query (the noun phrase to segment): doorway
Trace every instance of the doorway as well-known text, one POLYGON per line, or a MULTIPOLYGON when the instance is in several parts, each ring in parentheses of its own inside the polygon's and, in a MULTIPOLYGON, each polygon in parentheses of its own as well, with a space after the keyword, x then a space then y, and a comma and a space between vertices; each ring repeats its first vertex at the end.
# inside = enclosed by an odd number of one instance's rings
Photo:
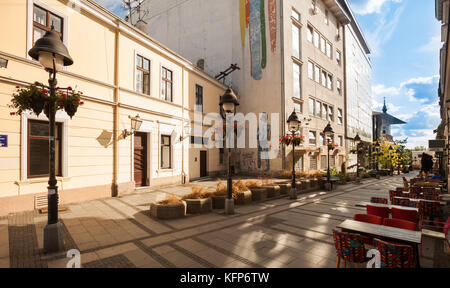
POLYGON ((148 186, 147 175, 147 169, 148 165, 147 160, 148 143, 147 142, 147 134, 145 133, 137 132, 134 136, 134 179, 136 187, 148 186))
POLYGON ((208 176, 207 169, 207 151, 200 151, 200 177, 206 177, 208 176))

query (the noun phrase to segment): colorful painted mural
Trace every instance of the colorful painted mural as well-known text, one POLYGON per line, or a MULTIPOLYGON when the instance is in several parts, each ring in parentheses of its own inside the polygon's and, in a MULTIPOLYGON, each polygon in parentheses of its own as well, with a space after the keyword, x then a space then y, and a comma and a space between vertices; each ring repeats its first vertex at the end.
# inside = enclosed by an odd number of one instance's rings
POLYGON ((251 67, 250 72, 252 77, 256 80, 262 80, 262 69, 265 69, 267 65, 267 47, 266 24, 266 12, 265 14, 266 1, 268 8, 268 13, 270 38, 271 52, 275 54, 276 48, 277 26, 277 13, 276 0, 239 0, 240 16, 240 25, 242 46, 245 46, 246 32, 247 28, 249 31, 249 46, 251 67))

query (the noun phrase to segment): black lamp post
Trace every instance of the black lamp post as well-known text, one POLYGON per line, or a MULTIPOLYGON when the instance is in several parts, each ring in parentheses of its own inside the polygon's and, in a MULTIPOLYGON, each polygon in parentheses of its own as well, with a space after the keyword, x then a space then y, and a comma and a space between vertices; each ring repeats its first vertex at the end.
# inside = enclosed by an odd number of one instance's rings
POLYGON ((287 121, 289 131, 292 133, 293 140, 292 143, 293 164, 292 173, 292 180, 291 193, 290 198, 293 199, 297 199, 296 185, 295 174, 295 144, 294 140, 295 134, 299 131, 301 122, 298 117, 295 111, 293 111, 291 115, 289 117, 287 121))
MULTIPOLYGON (((227 117, 227 115, 233 116, 235 114, 236 108, 239 104, 238 100, 231 88, 228 88, 224 95, 221 96, 219 105, 220 105, 222 116, 225 120, 227 117)), ((229 215, 234 214, 234 201, 232 197, 232 190, 231 155, 231 147, 228 147, 228 161, 227 184, 227 199, 225 202, 225 213, 229 215)), ((229 133, 228 129, 233 129, 234 125, 227 125, 227 135, 229 133)))
MULTIPOLYGON (((376 140, 375 146, 375 150, 377 154, 375 155, 379 156, 378 154, 380 151, 381 146, 379 142, 377 141, 376 140)), ((376 158, 375 160, 377 175, 378 175, 379 168, 379 164, 376 158)))
POLYGON ((359 162, 360 164, 359 159, 359 148, 358 148, 361 141, 361 139, 359 135, 360 134, 357 134, 354 139, 355 145, 356 143, 357 157, 357 183, 359 183, 359 162))
MULTIPOLYGON (((334 132, 331 126, 331 123, 328 123, 328 124, 324 129, 323 133, 327 140, 328 144, 332 143, 330 141, 334 134, 334 132)), ((331 177, 330 170, 330 150, 332 150, 329 145, 327 145, 328 155, 328 159, 327 178, 327 182, 330 188, 331 191, 332 189, 331 177)))
POLYGON ((392 158, 392 154, 391 154, 394 149, 391 145, 389 148, 389 152, 390 166, 391 166, 390 169, 391 176, 393 176, 394 170, 392 158))
POLYGON ((47 32, 43 37, 37 40, 32 49, 28 52, 29 56, 41 63, 49 74, 49 82, 50 97, 48 102, 49 132, 49 153, 50 157, 49 161, 48 202, 48 223, 44 230, 44 252, 55 252, 63 250, 63 238, 61 224, 58 220, 58 191, 57 182, 55 174, 55 129, 56 97, 55 95, 57 82, 56 77, 57 72, 61 70, 63 66, 69 66, 74 63, 67 49, 57 32, 56 33, 52 26, 52 30, 47 32))
POLYGON ((399 147, 396 151, 397 155, 398 164, 397 165, 398 175, 400 175, 400 155, 401 151, 399 147))

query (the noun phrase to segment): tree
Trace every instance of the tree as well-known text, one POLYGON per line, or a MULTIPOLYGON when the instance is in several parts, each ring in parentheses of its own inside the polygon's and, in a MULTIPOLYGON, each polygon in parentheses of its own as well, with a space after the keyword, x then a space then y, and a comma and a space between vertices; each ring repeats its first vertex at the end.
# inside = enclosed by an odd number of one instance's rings
POLYGON ((444 130, 445 126, 443 121, 441 121, 441 122, 436 130, 436 140, 443 139, 445 139, 444 130))
POLYGON ((427 151, 428 149, 426 147, 422 146, 417 146, 411 151, 427 151))

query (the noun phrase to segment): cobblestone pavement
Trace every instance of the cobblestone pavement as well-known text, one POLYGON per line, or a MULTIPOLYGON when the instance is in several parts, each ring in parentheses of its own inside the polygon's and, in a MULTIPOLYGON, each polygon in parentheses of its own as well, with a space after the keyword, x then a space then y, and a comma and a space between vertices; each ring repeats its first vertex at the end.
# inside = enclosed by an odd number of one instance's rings
MULTIPOLYGON (((184 268, 207 267, 231 267, 236 268, 259 267, 335 267, 336 255, 332 237, 332 230, 336 225, 358 213, 365 213, 365 208, 354 207, 357 202, 367 201, 373 196, 388 197, 388 190, 402 185, 401 176, 365 180, 361 185, 352 184, 341 186, 333 192, 318 191, 300 195, 297 201, 281 198, 245 206, 237 206, 235 216, 225 216, 222 209, 209 214, 196 216, 192 215, 181 219, 166 221, 157 220, 150 217, 148 212, 150 203, 165 198, 167 192, 181 195, 192 191, 189 185, 163 188, 120 197, 74 204, 68 206, 68 211, 59 213, 65 232, 65 253, 47 255, 42 253, 43 241, 43 231, 48 217, 34 212, 21 213, 0 218, 0 267, 66 267, 69 260, 65 254, 69 249, 78 249, 81 253, 81 265, 86 268, 97 267, 131 268, 136 267, 180 267, 184 268)), ((422 266, 430 268, 437 264, 428 258, 422 258, 422 266)), ((213 186, 215 181, 202 181, 190 185, 213 186)), ((430 248, 423 247, 425 255, 440 245, 434 245, 430 248)))

